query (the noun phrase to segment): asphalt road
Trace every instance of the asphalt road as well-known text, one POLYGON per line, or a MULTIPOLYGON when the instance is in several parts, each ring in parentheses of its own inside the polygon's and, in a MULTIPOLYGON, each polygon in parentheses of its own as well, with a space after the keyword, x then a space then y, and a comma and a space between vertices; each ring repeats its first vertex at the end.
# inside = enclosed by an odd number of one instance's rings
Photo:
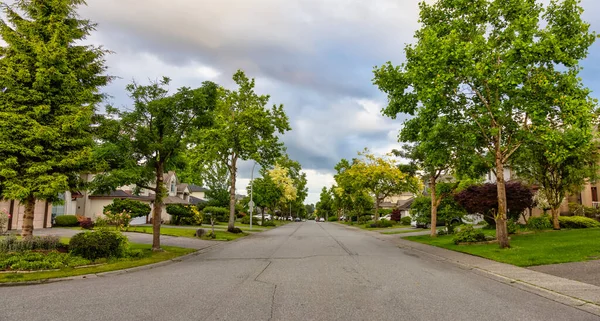
POLYGON ((561 320, 599 320, 596 316, 483 277, 449 264, 429 259, 374 238, 362 231, 352 230, 333 223, 309 222, 290 224, 237 241, 210 248, 204 253, 171 265, 127 274, 30 286, 0 288, 0 320, 273 320, 561 320))

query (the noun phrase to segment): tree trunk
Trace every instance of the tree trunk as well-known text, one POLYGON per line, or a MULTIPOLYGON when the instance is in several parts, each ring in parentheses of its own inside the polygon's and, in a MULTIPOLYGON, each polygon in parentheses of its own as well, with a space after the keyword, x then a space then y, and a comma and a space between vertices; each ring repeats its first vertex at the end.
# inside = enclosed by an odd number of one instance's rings
POLYGON ((21 235, 23 237, 32 237, 33 233, 34 215, 35 204, 36 200, 34 196, 30 194, 25 201, 25 209, 23 219, 21 235))
POLYGON ((498 210, 496 214, 496 235, 498 242, 500 248, 506 248, 510 247, 507 228, 507 218, 506 193, 504 177, 504 168, 502 160, 502 154, 500 150, 500 134, 497 138, 495 161, 496 161, 496 171, 498 202, 498 210))
POLYGON ((231 162, 230 171, 231 184, 230 189, 230 215, 228 225, 228 231, 232 231, 235 227, 235 193, 236 175, 237 167, 236 169, 237 157, 235 154, 232 154, 232 158, 231 162))
POLYGON ((560 205, 556 206, 553 206, 552 210, 551 208, 552 217, 553 229, 556 230, 560 230, 559 217, 559 211, 560 205))
POLYGON ((436 181, 435 176, 432 175, 430 179, 431 201, 431 217, 430 222, 431 226, 430 229, 430 237, 436 237, 437 229, 436 230, 437 222, 437 208, 439 204, 438 204, 436 192, 436 181))
POLYGON ((379 214, 378 209, 379 211, 379 205, 380 201, 379 197, 376 197, 375 204, 375 222, 379 221, 379 214))
POLYGON ((153 225, 153 236, 152 251, 160 251, 160 233, 162 213, 162 208, 165 191, 163 179, 164 171, 164 165, 160 160, 156 166, 156 182, 155 199, 154 204, 152 221, 153 225))
MULTIPOLYGON (((264 223, 264 217, 265 213, 264 212, 264 208, 261 214, 261 227, 264 223)), ((272 218, 276 217, 274 216, 276 215, 272 214, 272 218)))

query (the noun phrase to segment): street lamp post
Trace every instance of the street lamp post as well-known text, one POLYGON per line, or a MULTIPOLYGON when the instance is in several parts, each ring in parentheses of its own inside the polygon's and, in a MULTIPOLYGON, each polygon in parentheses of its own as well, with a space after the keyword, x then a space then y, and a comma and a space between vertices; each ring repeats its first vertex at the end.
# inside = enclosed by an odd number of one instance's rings
POLYGON ((253 199, 253 175, 256 164, 256 161, 253 166, 251 175, 251 179, 250 186, 251 184, 250 197, 251 197, 250 201, 248 205, 249 205, 250 224, 250 229, 252 229, 253 213, 254 204, 253 199))

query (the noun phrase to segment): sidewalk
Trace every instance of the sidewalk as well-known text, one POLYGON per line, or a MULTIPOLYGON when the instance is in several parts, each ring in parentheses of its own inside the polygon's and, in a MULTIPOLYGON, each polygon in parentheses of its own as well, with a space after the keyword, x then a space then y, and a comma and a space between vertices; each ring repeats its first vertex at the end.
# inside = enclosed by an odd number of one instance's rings
POLYGON ((477 274, 500 282, 576 308, 600 316, 600 286, 585 283, 547 274, 529 269, 498 262, 483 258, 402 239, 412 233, 396 235, 387 235, 346 226, 346 227, 367 233, 378 239, 394 243, 402 248, 412 250, 431 257, 439 261, 445 261, 477 274))

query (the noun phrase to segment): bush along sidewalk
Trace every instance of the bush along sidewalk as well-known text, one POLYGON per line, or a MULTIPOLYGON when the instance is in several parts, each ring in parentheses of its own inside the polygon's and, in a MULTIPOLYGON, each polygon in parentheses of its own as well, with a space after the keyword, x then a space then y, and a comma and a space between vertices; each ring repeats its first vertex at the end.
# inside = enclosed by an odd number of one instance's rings
POLYGON ((13 235, 0 237, 0 282, 28 281, 110 271, 154 263, 166 260, 196 251, 195 250, 172 247, 164 247, 165 252, 152 252, 150 245, 130 244, 125 236, 118 232, 103 230, 91 232, 84 232, 77 234, 71 238, 69 244, 61 243, 59 238, 55 236, 38 236, 27 238, 19 238, 13 235))

